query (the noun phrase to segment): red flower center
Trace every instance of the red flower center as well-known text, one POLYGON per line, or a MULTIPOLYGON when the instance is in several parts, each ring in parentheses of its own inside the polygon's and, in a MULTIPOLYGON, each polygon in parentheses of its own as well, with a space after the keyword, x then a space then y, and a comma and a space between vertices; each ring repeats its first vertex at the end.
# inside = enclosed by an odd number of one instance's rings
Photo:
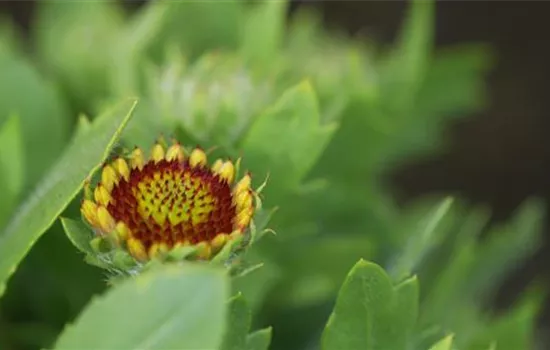
POLYGON ((230 186, 209 168, 201 166, 191 167, 186 159, 182 162, 161 160, 157 162, 148 161, 141 170, 135 169, 131 172, 128 181, 122 179, 113 188, 111 193, 112 199, 107 208, 115 220, 124 222, 132 232, 132 236, 140 240, 147 250, 153 243, 165 243, 170 247, 179 242, 187 242, 194 244, 212 239, 219 233, 227 233, 233 231, 233 222, 236 216, 236 209, 233 203, 230 186))

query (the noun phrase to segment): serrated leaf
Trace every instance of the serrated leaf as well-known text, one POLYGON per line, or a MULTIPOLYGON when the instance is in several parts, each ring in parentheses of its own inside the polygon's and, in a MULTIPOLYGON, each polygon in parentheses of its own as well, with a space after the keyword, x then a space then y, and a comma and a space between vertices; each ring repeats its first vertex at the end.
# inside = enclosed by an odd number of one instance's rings
POLYGON ((545 295, 536 289, 530 291, 523 296, 521 300, 514 305, 511 309, 493 319, 481 329, 478 329, 475 338, 463 348, 474 350, 484 348, 488 349, 494 347, 500 350, 534 349, 535 329, 540 310, 544 300, 545 295))
POLYGON ((221 343, 226 323, 226 304, 229 288, 229 282, 224 271, 187 263, 185 266, 168 265, 160 269, 147 272, 134 279, 127 279, 116 285, 103 296, 92 301, 71 326, 62 333, 55 346, 55 350, 90 349, 114 349, 121 350, 144 349, 158 350, 165 349, 218 349, 221 343))
POLYGON ((157 59, 169 44, 175 44, 190 56, 195 57, 209 50, 232 49, 237 48, 240 33, 242 18, 242 1, 229 0, 221 2, 189 2, 165 1, 159 5, 168 7, 163 22, 154 42, 150 45, 152 53, 157 59))
POLYGON ((129 100, 106 112, 94 122, 90 131, 69 147, 58 162, 17 211, 0 235, 0 290, 0 295, 3 294, 6 281, 15 270, 18 264, 34 243, 51 225, 78 192, 89 175, 94 172, 107 157, 111 148, 129 119, 136 104, 137 100, 129 100))
MULTIPOLYGON (((464 45, 438 51, 431 63, 417 97, 415 109, 416 120, 429 118, 437 120, 437 116, 452 116, 472 111, 481 106, 485 96, 484 85, 485 74, 489 67, 492 60, 491 52, 487 47, 478 45, 464 45)), ((420 128, 421 124, 414 127, 420 128)))
POLYGON ((247 336, 250 328, 252 315, 243 296, 239 293, 238 295, 230 300, 229 307, 229 313, 228 324, 222 344, 221 350, 240 350, 246 348, 247 336))
POLYGON ((19 118, 14 115, 6 121, 0 127, 0 149, 5 151, 0 152, 0 192, 4 195, 0 204, 0 228, 3 228, 9 215, 13 210, 23 187, 24 171, 24 163, 25 159, 19 118))
POLYGON ((431 0, 415 0, 410 3, 409 12, 400 33, 400 37, 394 53, 389 59, 386 69, 386 74, 383 78, 383 87, 386 89, 383 97, 388 98, 387 104, 394 112, 399 113, 404 112, 414 100, 420 87, 429 64, 429 58, 432 50, 433 40, 434 16, 435 1, 431 0))
POLYGON ((65 233, 73 245, 83 253, 95 255, 96 254, 90 245, 90 241, 93 237, 91 230, 81 221, 74 220, 66 218, 61 218, 61 222, 65 233))
POLYGON ((435 237, 439 229, 442 222, 449 211, 453 202, 453 198, 446 198, 439 204, 421 221, 410 235, 406 246, 402 252, 398 255, 397 259, 391 267, 391 275, 398 281, 410 275, 417 267, 427 253, 433 248, 435 244, 441 241, 441 237, 435 237))
POLYGON ((429 261, 429 267, 431 271, 422 270, 423 284, 425 290, 422 308, 422 320, 421 324, 426 325, 432 323, 445 323, 450 319, 455 318, 454 312, 450 312, 451 308, 458 306, 464 297, 464 285, 473 269, 477 268, 476 259, 477 255, 477 241, 491 217, 483 208, 478 208, 458 218, 457 222, 459 226, 455 239, 448 243, 449 249, 438 249, 438 254, 442 260, 435 259, 429 261))
POLYGON ((452 350, 453 340, 454 335, 450 335, 446 337, 439 341, 431 347, 430 348, 429 350, 452 350))
POLYGON ((516 268, 517 264, 534 252, 540 246, 543 220, 545 213, 545 204, 535 200, 528 200, 519 207, 510 223, 494 226, 488 233, 486 238, 477 249, 475 268, 469 275, 466 290, 473 296, 478 299, 482 296, 489 296, 512 269, 516 268))
POLYGON ((253 4, 247 9, 241 46, 241 52, 244 57, 254 63, 264 65, 273 60, 273 58, 278 52, 284 33, 287 8, 288 4, 286 0, 280 1, 265 1, 253 4))
POLYGON ((382 349, 389 350, 405 348, 408 343, 408 338, 414 326, 418 305, 418 287, 416 278, 412 278, 403 282, 394 288, 389 277, 382 268, 375 264, 360 260, 351 270, 338 295, 335 307, 325 328, 322 338, 322 349, 327 350, 338 349, 361 350, 382 349))
POLYGON ((247 336, 245 350, 268 350, 271 341, 272 335, 272 327, 267 327, 269 328, 262 329, 254 332, 247 336))
POLYGON ((304 82, 287 90, 275 104, 269 108, 253 122, 242 142, 243 162, 254 173, 262 177, 270 173, 270 184, 266 188, 266 198, 281 198, 285 191, 293 191, 298 187, 301 181, 315 163, 330 139, 335 129, 335 124, 320 125, 320 120, 316 97, 310 83, 304 82))

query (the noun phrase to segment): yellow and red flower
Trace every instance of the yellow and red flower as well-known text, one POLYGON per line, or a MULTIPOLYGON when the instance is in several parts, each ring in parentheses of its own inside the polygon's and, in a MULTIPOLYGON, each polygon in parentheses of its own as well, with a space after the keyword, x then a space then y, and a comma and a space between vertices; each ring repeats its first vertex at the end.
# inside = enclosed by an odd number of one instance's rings
POLYGON ((256 193, 251 189, 251 177, 248 172, 235 184, 236 166, 229 160, 218 159, 209 167, 206 153, 198 147, 187 153, 177 141, 167 148, 159 141, 153 147, 148 158, 140 148, 135 148, 126 158, 120 157, 103 166, 100 179, 93 189, 89 184, 86 190, 87 194, 81 205, 81 213, 99 237, 114 237, 118 246, 123 248, 138 261, 145 261, 174 250, 180 247, 193 246, 197 248, 198 258, 208 259, 226 244, 241 237, 247 230, 254 214, 256 193))

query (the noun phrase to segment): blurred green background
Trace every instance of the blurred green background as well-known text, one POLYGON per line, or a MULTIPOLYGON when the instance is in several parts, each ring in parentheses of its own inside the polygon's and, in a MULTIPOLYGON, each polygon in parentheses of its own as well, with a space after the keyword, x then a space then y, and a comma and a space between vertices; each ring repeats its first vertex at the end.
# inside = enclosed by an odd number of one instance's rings
MULTIPOLYGON (((546 44, 547 25, 544 16, 550 5, 543 2, 438 2, 436 9, 435 36, 436 47, 443 50, 451 45, 476 43, 489 44, 492 64, 478 63, 476 54, 460 56, 472 59, 471 67, 488 67, 488 75, 464 77, 464 85, 474 81, 471 91, 484 91, 488 94, 483 103, 474 96, 458 96, 459 101, 477 100, 453 112, 462 118, 445 123, 441 138, 445 146, 423 152, 422 143, 414 157, 399 157, 384 169, 384 188, 388 188, 400 205, 405 207, 419 197, 437 194, 456 194, 469 205, 483 204, 493 209, 491 221, 498 223, 508 220, 515 209, 531 195, 549 199, 550 144, 547 140, 549 100, 544 96, 550 76, 550 49, 546 44), (487 77, 487 88, 480 88, 476 79, 487 77)), ((74 318, 90 296, 104 288, 101 272, 82 263, 80 257, 69 244, 57 222, 23 263, 10 285, 10 291, 1 302, 0 335, 8 339, 6 343, 31 349, 50 342, 67 320, 74 318), (43 248, 53 246, 67 254, 54 254, 43 248), (79 276, 78 283, 74 284, 74 276, 79 276)), ((336 32, 342 31, 368 44, 371 40, 384 45, 394 42, 405 17, 408 2, 357 1, 305 2, 294 1, 288 9, 290 17, 304 8, 320 11, 323 28, 336 32)), ((330 303, 302 305, 298 312, 309 317, 297 318, 296 323, 302 323, 310 317, 312 330, 304 330, 304 339, 284 340, 291 337, 296 310, 277 310, 279 301, 298 305, 309 298, 323 300, 324 281, 312 276, 286 295, 279 289, 270 295, 273 305, 268 305, 258 323, 275 321, 274 327, 280 329, 273 348, 302 348, 310 336, 325 321, 324 317, 330 310, 330 303), (310 289, 321 291, 321 296, 309 295, 310 289)), ((78 65, 73 67, 62 60, 57 84, 63 87, 55 90, 60 96, 49 96, 44 103, 35 103, 45 109, 40 112, 53 116, 68 115, 77 111, 93 112, 95 107, 81 96, 103 96, 101 73, 103 61, 93 59, 84 79, 71 80, 78 65), (61 95, 68 96, 69 103, 55 102, 62 99, 61 95)), ((512 276, 498 286, 497 297, 483 308, 494 306, 504 309, 510 306, 534 277, 550 277, 549 239, 544 239, 541 249, 519 267, 511 265, 512 276)), ((34 77, 19 58, 0 55, 0 65, 2 58, 14 66, 2 79, 30 75, 29 85, 15 89, 9 86, 0 91, 0 106, 18 97, 10 95, 10 91, 33 91, 43 89, 42 77, 34 77)), ((26 36, 32 32, 31 25, 36 15, 35 1, 20 2, 0 2, 0 10, 5 18, 11 18, 24 30, 17 35, 26 36)), ((48 142, 52 154, 56 154, 69 137, 69 130, 54 127, 60 134, 36 139, 38 146, 48 142)), ((48 39, 54 41, 59 33, 45 31, 38 35, 42 41, 41 53, 55 66, 56 52, 49 52, 48 39)), ((329 76, 325 86, 322 77, 317 87, 321 102, 338 110, 339 101, 330 100, 330 88, 323 96, 323 88, 332 83, 329 76)), ((118 22, 117 13, 111 13, 112 17, 96 16, 106 33, 118 22)), ((250 110, 259 109, 265 101, 270 101, 270 93, 257 88, 254 100, 259 103, 250 110)), ((348 246, 342 243, 341 265, 350 268, 356 258, 347 255, 348 246)), ((291 269, 293 259, 299 262, 303 246, 298 245, 287 253, 291 269)), ((39 170, 30 170, 29 174, 38 174, 53 160, 38 156, 44 163, 33 163, 39 170)), ((144 3, 126 1, 123 5, 130 11, 140 10, 144 3)), ((456 64, 455 76, 461 77, 461 63, 452 61, 453 48, 447 53, 451 64, 456 64)), ((324 52, 319 52, 318 66, 298 68, 324 70, 324 52)), ((540 314, 539 323, 544 330, 550 316, 548 311, 540 314)), ((445 93, 451 95, 455 86, 446 86, 440 95, 446 104, 445 93)), ((468 90, 452 75, 449 81, 457 83, 456 91, 468 90)), ((323 260, 321 254, 306 257, 314 264, 323 260)), ((69 16, 52 21, 71 23, 69 16)), ((420 126, 420 135, 412 135, 412 141, 424 137, 420 126)), ((321 264, 321 269, 331 269, 331 263, 321 264)), ((26 41, 14 42, 25 50, 26 41)), ((316 170, 322 173, 325 169, 322 162, 316 170)), ((115 88, 123 91, 129 87, 121 85, 115 88)), ((44 15, 46 28, 51 19, 44 15)), ((339 267, 334 267, 335 275, 340 273, 339 267)), ((206 35, 198 45, 209 40, 206 35)), ((427 93, 437 95, 437 88, 427 93)), ((35 152, 48 152, 35 147, 35 152)), ((236 63, 228 62, 229 70, 236 63)), ((361 253, 371 253, 366 247, 361 253)), ((339 243, 329 242, 332 248, 339 243)), ((330 109, 325 119, 330 120, 330 109)), ((134 130, 139 140, 140 131, 134 130)), ((193 74, 202 74, 200 68, 193 74)), ((96 14, 87 13, 90 19, 96 14)), ((207 72, 210 63, 205 62, 207 72)))

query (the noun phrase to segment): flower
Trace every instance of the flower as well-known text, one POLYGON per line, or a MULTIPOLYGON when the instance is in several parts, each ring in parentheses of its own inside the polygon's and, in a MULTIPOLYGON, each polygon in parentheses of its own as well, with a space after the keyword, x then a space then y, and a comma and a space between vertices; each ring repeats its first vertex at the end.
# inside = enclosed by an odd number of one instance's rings
POLYGON ((118 247, 122 247, 137 261, 146 261, 181 247, 192 246, 197 247, 197 257, 208 260, 226 244, 241 237, 249 227, 254 211, 255 192, 251 189, 251 176, 248 172, 234 184, 238 166, 227 160, 218 159, 209 168, 206 154, 199 146, 187 154, 184 148, 176 141, 167 149, 160 140, 152 148, 150 155, 147 159, 142 150, 136 147, 127 157, 119 157, 104 165, 99 180, 94 188, 88 185, 81 206, 82 215, 99 237, 113 237, 118 247))

